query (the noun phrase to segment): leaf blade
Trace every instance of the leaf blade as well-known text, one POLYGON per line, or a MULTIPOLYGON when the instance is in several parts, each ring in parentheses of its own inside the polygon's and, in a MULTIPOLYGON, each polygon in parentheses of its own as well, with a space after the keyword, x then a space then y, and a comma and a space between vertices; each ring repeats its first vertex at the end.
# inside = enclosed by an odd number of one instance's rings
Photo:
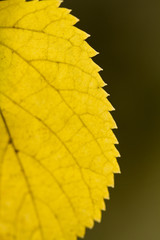
POLYGON ((93 220, 101 221, 101 211, 104 207, 103 197, 108 197, 106 186, 113 186, 113 172, 120 172, 116 159, 118 153, 114 146, 118 142, 110 129, 117 127, 109 112, 114 109, 106 98, 107 94, 102 90, 104 83, 99 74, 100 69, 91 59, 96 53, 85 41, 87 34, 75 28, 76 18, 70 15, 68 10, 58 7, 57 1, 46 1, 11 4, 6 8, 2 9, 2 14, 0 18, 0 55, 2 59, 0 64, 1 82, 0 96, 2 136, 5 144, 0 148, 5 155, 3 159, 1 177, 1 187, 2 195, 0 224, 1 228, 0 233, 3 238, 10 234, 9 240, 14 238, 27 240, 31 238, 38 239, 76 239, 76 236, 84 236, 85 227, 93 227, 93 220), (7 19, 10 12, 11 18, 7 19), (13 158, 13 163, 8 167, 13 158), (17 223, 12 227, 13 222, 17 223), (15 169, 16 161, 18 165, 15 169), (17 201, 16 194, 19 196, 17 201))

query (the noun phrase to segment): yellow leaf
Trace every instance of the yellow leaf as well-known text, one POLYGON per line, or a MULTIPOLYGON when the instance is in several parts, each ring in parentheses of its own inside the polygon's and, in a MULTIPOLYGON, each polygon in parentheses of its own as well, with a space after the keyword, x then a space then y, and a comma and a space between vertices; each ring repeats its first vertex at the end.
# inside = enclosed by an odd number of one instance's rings
POLYGON ((107 94, 102 88, 105 84, 99 74, 100 68, 90 59, 97 54, 86 42, 87 34, 73 26, 77 22, 77 18, 73 17, 67 9, 59 8, 60 0, 44 1, 36 1, 24 2, 24 0, 0 1, 0 240, 75 240, 79 236, 83 237, 86 227, 92 228, 94 220, 101 221, 101 210, 105 210, 104 198, 109 198, 108 186, 114 186, 113 174, 120 171, 116 159, 119 155, 114 145, 117 141, 111 129, 117 126, 108 111, 114 110, 107 98, 107 94))

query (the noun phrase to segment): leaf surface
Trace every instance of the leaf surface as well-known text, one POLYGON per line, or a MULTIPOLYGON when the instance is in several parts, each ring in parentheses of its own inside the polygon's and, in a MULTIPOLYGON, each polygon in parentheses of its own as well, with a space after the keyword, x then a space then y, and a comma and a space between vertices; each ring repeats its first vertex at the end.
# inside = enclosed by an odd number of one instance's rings
POLYGON ((85 40, 89 35, 73 26, 78 20, 70 14, 70 10, 59 7, 60 1, 56 0, 48 1, 37 1, 25 2, 21 0, 0 1, 0 240, 75 240, 78 236, 83 237, 86 227, 93 228, 94 220, 101 221, 101 210, 105 210, 104 198, 109 198, 108 187, 114 185, 113 174, 120 171, 116 159, 120 155, 114 146, 117 142, 112 130, 116 125, 109 112, 113 109, 107 98, 107 94, 102 88, 105 84, 99 74, 100 68, 90 59, 97 54, 85 40))

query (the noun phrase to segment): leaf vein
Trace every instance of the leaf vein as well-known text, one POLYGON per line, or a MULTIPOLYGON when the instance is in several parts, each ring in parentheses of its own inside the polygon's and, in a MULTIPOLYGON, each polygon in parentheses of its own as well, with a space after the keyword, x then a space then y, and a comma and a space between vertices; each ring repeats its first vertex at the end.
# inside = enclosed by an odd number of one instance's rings
POLYGON ((2 118, 4 125, 6 129, 6 131, 8 135, 14 152, 18 163, 20 167, 22 175, 23 175, 26 185, 30 194, 30 195, 33 205, 37 219, 40 229, 40 232, 42 240, 44 240, 45 239, 40 218, 37 207, 32 189, 26 173, 25 169, 21 160, 18 154, 18 151, 16 147, 13 139, 8 125, 7 126, 7 122, 3 113, 0 107, 0 114, 2 118))

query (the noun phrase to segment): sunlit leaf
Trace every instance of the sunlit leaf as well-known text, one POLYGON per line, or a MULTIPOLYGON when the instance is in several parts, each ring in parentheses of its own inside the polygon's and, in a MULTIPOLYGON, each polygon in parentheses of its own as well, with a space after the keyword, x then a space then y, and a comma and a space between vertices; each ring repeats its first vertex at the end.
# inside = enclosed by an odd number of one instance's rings
POLYGON ((75 240, 79 236, 83 237, 86 227, 92 228, 94 221, 101 221, 101 210, 105 209, 104 199, 109 197, 108 186, 114 186, 113 174, 120 172, 116 159, 119 155, 114 145, 117 141, 111 129, 117 127, 109 112, 113 109, 107 98, 107 94, 102 88, 105 84, 98 73, 101 69, 90 59, 97 54, 86 42, 87 34, 73 26, 77 22, 77 18, 73 17, 67 9, 59 8, 60 1, 56 0, 44 1, 36 1, 11 0, 0 2, 0 240, 75 240))

